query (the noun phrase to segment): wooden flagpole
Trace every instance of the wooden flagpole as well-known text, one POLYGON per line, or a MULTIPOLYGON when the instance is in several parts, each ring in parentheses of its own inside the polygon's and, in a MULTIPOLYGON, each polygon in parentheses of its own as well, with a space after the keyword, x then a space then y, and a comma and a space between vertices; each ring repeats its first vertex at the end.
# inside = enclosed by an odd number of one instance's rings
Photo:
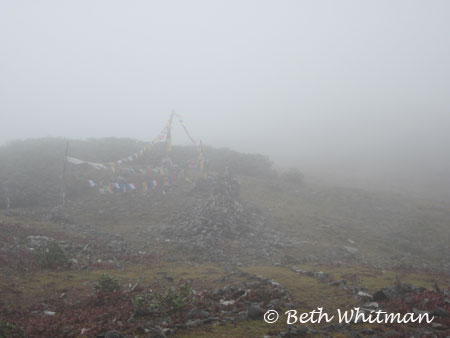
POLYGON ((168 129, 166 137, 165 152, 165 157, 168 158, 172 147, 172 137, 171 133, 173 118, 175 112, 173 111, 169 119, 168 125, 168 129))
POLYGON ((61 179, 60 195, 61 199, 61 206, 64 206, 65 204, 66 190, 65 183, 65 179, 66 169, 67 159, 69 147, 69 141, 67 141, 66 144, 64 156, 62 172, 61 179))

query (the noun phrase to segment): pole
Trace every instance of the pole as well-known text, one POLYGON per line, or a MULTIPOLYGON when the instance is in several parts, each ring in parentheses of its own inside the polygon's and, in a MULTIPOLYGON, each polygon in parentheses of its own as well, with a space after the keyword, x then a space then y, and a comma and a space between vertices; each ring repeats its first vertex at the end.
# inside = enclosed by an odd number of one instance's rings
POLYGON ((61 206, 64 206, 65 204, 65 197, 66 193, 65 184, 65 178, 67 159, 69 147, 69 141, 67 141, 66 144, 64 156, 62 172, 61 179, 61 187, 60 191, 61 201, 61 206))
POLYGON ((172 139, 171 132, 173 116, 176 113, 172 112, 169 119, 167 126, 167 130, 165 142, 165 150, 161 163, 160 171, 161 175, 165 175, 169 173, 169 169, 171 168, 170 158, 171 144, 172 139))
POLYGON ((194 144, 192 145, 197 145, 196 141, 193 138, 190 134, 185 125, 179 114, 176 114, 178 118, 178 120, 184 131, 187 136, 191 141, 194 144))
POLYGON ((10 203, 9 190, 7 186, 7 184, 6 182, 3 186, 3 189, 5 196, 6 210, 9 210, 10 208, 10 203))
POLYGON ((204 170, 205 159, 204 157, 203 144, 201 140, 200 139, 198 148, 199 154, 198 153, 199 164, 200 170, 203 175, 205 175, 204 170))
POLYGON ((168 158, 169 158, 169 154, 171 150, 172 144, 172 137, 171 133, 173 117, 175 113, 174 111, 173 111, 169 119, 168 125, 168 129, 166 137, 165 152, 165 157, 168 158))

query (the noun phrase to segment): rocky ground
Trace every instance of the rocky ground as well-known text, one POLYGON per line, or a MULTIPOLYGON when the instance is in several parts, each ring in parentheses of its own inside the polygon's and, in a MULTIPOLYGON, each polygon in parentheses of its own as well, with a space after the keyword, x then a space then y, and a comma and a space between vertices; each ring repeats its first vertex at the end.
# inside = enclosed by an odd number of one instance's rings
MULTIPOLYGON (((138 336, 161 337, 172 335, 189 336, 275 336, 288 337, 309 335, 318 336, 444 336, 450 335, 450 315, 449 276, 446 269, 420 269, 411 265, 395 268, 387 265, 373 264, 366 254, 361 253, 361 245, 346 235, 344 241, 337 240, 326 248, 309 252, 309 247, 317 239, 294 236, 289 232, 273 226, 274 217, 264 209, 242 198, 241 185, 232 176, 218 176, 200 181, 188 190, 188 198, 162 222, 127 224, 108 227, 74 221, 72 209, 10 211, 0 217, 0 337, 18 336, 43 337, 71 336, 106 337, 138 336), (277 310, 281 314, 288 309, 311 311, 321 306, 332 313, 335 309, 360 307, 364 312, 377 311, 427 313, 436 317, 432 324, 394 324, 338 323, 287 325, 281 321, 270 326, 261 319, 267 310, 277 310)), ((320 231, 332 231, 334 225, 318 225, 320 231)))

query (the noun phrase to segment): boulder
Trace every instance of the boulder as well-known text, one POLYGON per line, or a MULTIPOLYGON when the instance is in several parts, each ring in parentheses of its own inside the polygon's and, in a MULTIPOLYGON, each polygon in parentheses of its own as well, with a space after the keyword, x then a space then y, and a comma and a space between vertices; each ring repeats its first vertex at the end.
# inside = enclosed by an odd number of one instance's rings
POLYGON ((368 302, 372 300, 372 295, 369 294, 365 292, 361 291, 359 291, 356 295, 358 298, 365 302, 368 302))
POLYGON ((110 331, 105 332, 103 336, 105 338, 123 338, 124 336, 118 331, 114 330, 110 330, 110 331))
POLYGON ((348 253, 353 255, 357 253, 358 249, 353 247, 347 246, 343 246, 343 249, 348 252, 348 253))
POLYGON ((399 298, 401 298, 401 294, 393 287, 389 287, 391 288, 384 288, 377 291, 373 294, 372 299, 375 302, 394 299, 399 298))
POLYGON ((436 306, 435 307, 432 313, 433 316, 445 317, 449 317, 450 316, 449 312, 448 312, 444 309, 440 307, 436 306))
POLYGON ((260 306, 255 304, 252 304, 248 307, 247 312, 248 318, 252 320, 256 320, 261 319, 264 313, 263 309, 260 306))
POLYGON ((208 318, 209 314, 210 315, 207 311, 194 307, 189 311, 187 315, 187 319, 203 319, 208 318))

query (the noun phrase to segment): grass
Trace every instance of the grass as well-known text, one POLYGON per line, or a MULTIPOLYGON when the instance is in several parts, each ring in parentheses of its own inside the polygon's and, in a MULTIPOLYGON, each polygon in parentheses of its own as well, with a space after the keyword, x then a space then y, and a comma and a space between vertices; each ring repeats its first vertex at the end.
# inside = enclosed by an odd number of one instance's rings
POLYGON ((141 285, 150 285, 159 280, 161 284, 167 284, 168 282, 162 279, 163 273, 173 278, 175 282, 182 279, 187 280, 197 280, 195 286, 199 288, 210 288, 218 284, 217 280, 223 277, 223 268, 209 264, 191 264, 187 265, 176 263, 167 263, 163 262, 150 268, 143 265, 128 265, 122 269, 96 269, 64 271, 53 271, 43 270, 32 273, 25 273, 12 275, 0 274, 0 285, 3 291, 9 288, 12 292, 5 294, 5 302, 9 302, 9 306, 24 306, 28 305, 32 302, 42 299, 55 297, 69 290, 75 294, 79 292, 93 292, 97 281, 104 273, 118 279, 121 285, 127 287, 129 284, 134 285, 139 278, 141 285))
POLYGON ((297 310, 306 311, 310 311, 320 307, 330 310, 339 307, 345 307, 352 306, 354 303, 349 295, 344 290, 322 283, 318 283, 316 278, 295 273, 291 270, 284 267, 264 266, 245 267, 243 270, 254 274, 263 276, 274 280, 280 283, 288 289, 298 306, 297 310))
POLYGON ((448 224, 450 224, 450 209, 446 205, 424 200, 420 200, 384 192, 371 192, 359 189, 323 186, 316 184, 306 184, 298 186, 292 186, 276 178, 263 180, 249 177, 240 177, 242 198, 262 208, 268 215, 268 222, 291 238, 301 240, 303 244, 292 250, 290 254, 299 257, 308 254, 316 254, 333 246, 357 246, 359 255, 371 263, 389 263, 394 266, 398 262, 392 257, 405 257, 414 262, 422 261, 426 264, 439 268, 450 254, 448 243, 450 239, 448 224), (348 244, 350 238, 356 244, 348 244))
MULTIPOLYGON (((442 287, 450 285, 449 275, 421 270, 380 269, 359 263, 350 265, 316 264, 298 263, 307 255, 319 255, 327 248, 346 245, 358 247, 358 255, 371 263, 396 263, 397 257, 411 254, 411 261, 417 257, 437 267, 447 255, 450 214, 444 207, 431 205, 427 202, 410 200, 397 196, 367 192, 355 189, 333 188, 315 185, 291 186, 280 180, 240 177, 242 199, 260 207, 267 217, 267 223, 290 238, 298 241, 298 245, 280 250, 277 259, 281 260, 289 256, 299 261, 291 264, 304 270, 326 272, 335 280, 344 279, 370 293, 395 283, 396 275, 404 282, 430 289, 435 281, 442 287)), ((194 290, 211 289, 244 280, 236 276, 230 281, 220 281, 227 274, 224 268, 216 264, 190 262, 182 246, 158 242, 140 235, 146 228, 161 224, 168 224, 175 218, 187 199, 193 198, 189 193, 189 186, 185 186, 179 194, 141 197, 137 195, 87 196, 85 200, 68 202, 67 215, 72 222, 95 224, 97 233, 120 234, 130 245, 146 248, 146 252, 155 252, 165 258, 146 265, 128 263, 117 269, 100 269, 21 272, 0 274, 0 287, 3 307, 18 308, 48 301, 65 294, 64 298, 67 305, 77 302, 78 294, 95 293, 94 284, 103 273, 118 279, 124 288, 140 279, 140 285, 171 285, 166 276, 173 278, 173 284, 180 280, 192 280, 194 290)), ((272 266, 261 260, 256 266, 242 266, 241 270, 273 279, 286 287, 292 296, 298 311, 310 311, 319 307, 333 313, 337 308, 346 309, 354 307, 356 301, 351 295, 341 288, 318 282, 316 278, 296 273, 286 267, 272 266)), ((241 322, 237 325, 206 325, 195 329, 179 331, 178 335, 185 337, 211 336, 218 337, 260 337, 273 330, 284 330, 285 324, 270 325, 259 320, 241 322)), ((0 215, 0 220, 9 223, 19 223, 38 234, 47 232, 60 233, 67 237, 83 239, 87 236, 51 222, 37 220, 30 209, 17 209, 12 212, 13 216, 0 215)))

